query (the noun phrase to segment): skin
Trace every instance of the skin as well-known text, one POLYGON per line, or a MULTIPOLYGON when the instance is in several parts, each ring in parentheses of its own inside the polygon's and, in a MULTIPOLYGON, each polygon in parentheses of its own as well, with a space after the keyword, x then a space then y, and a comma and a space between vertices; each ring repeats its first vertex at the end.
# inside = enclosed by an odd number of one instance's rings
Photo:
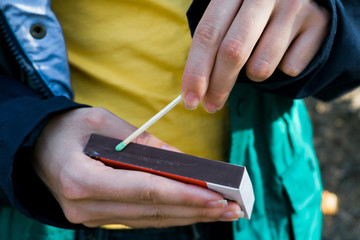
POLYGON ((213 113, 222 108, 225 103, 241 69, 245 69, 247 75, 252 81, 259 82, 265 81, 277 68, 289 76, 294 77, 300 74, 314 57, 324 41, 328 33, 329 20, 329 14, 326 9, 309 0, 248 0, 238 1, 212 0, 202 18, 195 32, 182 79, 182 94, 185 107, 189 109, 195 109, 202 100, 204 103, 204 107, 208 112, 213 113))
MULTIPOLYGON (((128 226, 139 228, 153 227, 157 228, 192 224, 197 222, 230 221, 237 219, 243 215, 238 204, 232 202, 226 203, 222 196, 204 188, 183 183, 143 172, 114 169, 90 158, 82 154, 91 132, 117 138, 124 138, 134 131, 136 128, 102 108, 83 108, 62 113, 51 119, 42 132, 34 147, 34 159, 33 164, 36 171, 60 204, 68 220, 73 223, 81 223, 89 227, 94 227, 106 224, 124 224, 128 226)), ((151 146, 163 148, 174 151, 178 150, 166 144, 147 132, 137 138, 135 142, 151 146)))
MULTIPOLYGON (((191 224, 196 222, 233 221, 242 216, 238 203, 229 202, 227 206, 220 195, 207 189, 182 183, 143 172, 113 169, 87 157, 82 152, 91 133, 96 133, 115 138, 124 138, 134 131, 134 127, 105 110, 98 108, 83 108, 69 111, 55 116, 49 121, 35 145, 33 163, 35 170, 56 198, 70 222, 83 224, 92 227, 108 224, 123 224, 138 228, 154 227, 158 228, 191 224)), ((186 64, 182 81, 182 94, 185 106, 189 109, 195 109, 202 100, 205 108, 210 114, 222 108, 234 85, 239 71, 244 67, 248 77, 255 82, 265 81, 278 68, 289 76, 296 76, 303 71, 316 54, 327 35, 329 22, 329 13, 311 0, 252 0, 236 1, 212 0, 200 22, 196 30, 186 64)), ((139 143, 178 151, 148 133, 144 133, 135 140, 139 143)))

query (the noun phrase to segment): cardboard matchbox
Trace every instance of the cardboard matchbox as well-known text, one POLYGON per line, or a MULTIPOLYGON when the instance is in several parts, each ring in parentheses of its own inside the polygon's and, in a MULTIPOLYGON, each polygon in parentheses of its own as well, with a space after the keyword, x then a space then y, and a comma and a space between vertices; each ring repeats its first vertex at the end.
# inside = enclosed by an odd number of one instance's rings
POLYGON ((251 181, 245 167, 208 159, 181 153, 164 150, 134 143, 129 143, 123 150, 119 152, 115 150, 116 145, 123 140, 106 137, 96 134, 92 134, 84 151, 85 154, 94 159, 101 161, 105 164, 115 168, 142 171, 158 175, 179 181, 204 187, 220 193, 223 197, 229 200, 235 201, 240 205, 246 219, 250 219, 254 201, 254 195, 251 181))

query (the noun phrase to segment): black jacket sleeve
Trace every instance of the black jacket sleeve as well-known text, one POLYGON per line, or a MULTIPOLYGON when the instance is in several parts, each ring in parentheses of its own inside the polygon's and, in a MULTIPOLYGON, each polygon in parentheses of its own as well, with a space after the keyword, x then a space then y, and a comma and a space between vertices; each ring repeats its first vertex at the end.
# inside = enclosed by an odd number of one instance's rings
POLYGON ((44 99, 34 91, 20 82, 7 76, 0 76, 0 112, 1 112, 0 125, 0 205, 6 205, 14 207, 24 214, 39 221, 56 226, 73 228, 77 226, 69 223, 63 214, 59 205, 39 178, 31 166, 32 147, 44 126, 51 116, 60 112, 85 106, 76 103, 64 97, 53 97, 44 99))
MULTIPOLYGON (((247 78, 243 69, 238 76, 238 82, 251 85, 265 92, 291 98, 304 98, 309 96, 313 96, 325 101, 331 100, 347 92, 360 85, 360 12, 360 1, 356 0, 349 0, 341 2, 340 0, 322 0, 318 2, 328 9, 331 15, 330 32, 320 51, 307 68, 297 77, 289 77, 278 70, 268 79, 261 83, 256 83, 247 78)), ((187 14, 192 35, 198 23, 209 2, 205 0, 194 0, 187 14)))

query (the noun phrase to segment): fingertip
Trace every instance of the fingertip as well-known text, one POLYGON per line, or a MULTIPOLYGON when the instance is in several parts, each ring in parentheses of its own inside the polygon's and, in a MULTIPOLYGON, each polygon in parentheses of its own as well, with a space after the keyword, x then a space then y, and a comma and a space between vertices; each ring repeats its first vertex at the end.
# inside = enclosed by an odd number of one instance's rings
POLYGON ((220 108, 215 105, 207 102, 204 103, 204 108, 208 113, 212 113, 212 114, 217 112, 219 109, 220 108))
POLYGON ((244 218, 245 215, 243 211, 239 210, 233 210, 226 212, 220 217, 219 221, 236 221, 240 218, 244 218))
POLYGON ((273 66, 273 64, 266 60, 254 57, 251 57, 249 61, 246 65, 246 74, 249 79, 255 82, 262 82, 269 78, 275 70, 275 66, 273 66))
POLYGON ((298 65, 292 63, 293 60, 291 59, 286 59, 286 58, 280 63, 279 68, 282 72, 291 77, 297 77, 305 68, 306 67, 304 63, 302 66, 298 65))
POLYGON ((197 107, 200 101, 200 99, 196 94, 192 92, 189 92, 184 95, 182 93, 183 99, 183 103, 185 108, 189 110, 195 110, 197 107))

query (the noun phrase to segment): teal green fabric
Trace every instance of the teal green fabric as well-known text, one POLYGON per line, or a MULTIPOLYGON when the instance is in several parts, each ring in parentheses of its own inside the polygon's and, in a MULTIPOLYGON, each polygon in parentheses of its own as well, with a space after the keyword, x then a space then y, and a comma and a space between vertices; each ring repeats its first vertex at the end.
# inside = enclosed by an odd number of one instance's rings
POLYGON ((264 240, 271 239, 321 239, 322 215, 320 208, 322 188, 319 167, 312 143, 312 126, 304 102, 300 100, 294 100, 260 92, 251 87, 237 84, 232 92, 230 98, 231 145, 229 162, 246 166, 253 185, 255 196, 255 202, 251 220, 241 219, 233 224, 235 239, 260 239, 264 240))
POLYGON ((42 224, 25 216, 13 208, 0 206, 0 239, 7 240, 75 240, 75 230, 62 229, 47 225, 42 224))
MULTIPOLYGON (((231 144, 229 155, 229 162, 246 166, 253 185, 255 196, 255 202, 251 220, 241 219, 233 224, 234 240, 247 239, 275 240, 290 239, 321 239, 322 215, 320 208, 322 187, 319 168, 312 144, 312 127, 303 100, 294 100, 263 93, 249 86, 237 84, 234 88, 229 99, 230 104, 231 144)), ((76 233, 72 230, 61 229, 45 225, 24 216, 13 208, 0 207, 0 239, 15 240, 73 240, 76 233)))

